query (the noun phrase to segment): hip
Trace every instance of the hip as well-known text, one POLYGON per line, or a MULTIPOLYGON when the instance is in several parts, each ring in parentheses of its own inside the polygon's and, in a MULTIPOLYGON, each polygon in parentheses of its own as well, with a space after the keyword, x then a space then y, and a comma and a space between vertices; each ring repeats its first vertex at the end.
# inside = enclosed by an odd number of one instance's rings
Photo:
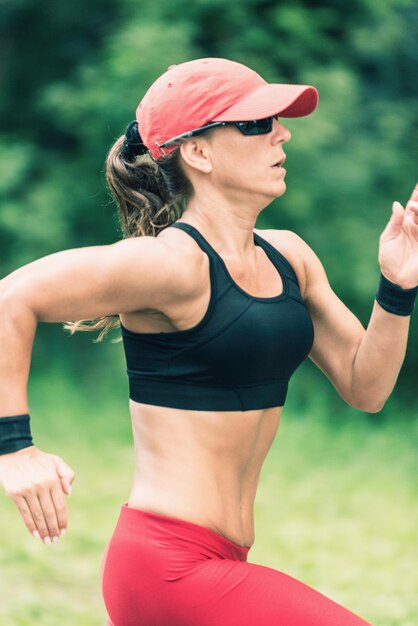
POLYGON ((211 489, 198 494, 190 493, 181 493, 177 490, 160 490, 155 487, 149 487, 134 485, 130 494, 127 506, 132 509, 148 512, 167 517, 175 518, 182 521, 197 525, 216 534, 241 547, 250 548, 253 544, 255 539, 253 505, 254 499, 244 504, 232 495, 224 494, 221 489, 211 489))
MULTIPOLYGON (((178 611, 181 606, 192 608, 204 602, 207 591, 198 599, 189 593, 191 576, 199 578, 204 575, 202 569, 208 563, 221 562, 232 569, 237 561, 246 562, 250 548, 237 545, 210 529, 182 519, 133 508, 126 502, 122 505, 115 529, 106 546, 102 559, 100 575, 102 593, 108 612, 115 624, 164 623, 171 623, 167 616, 168 621, 154 620, 149 617, 157 611, 152 599, 163 598, 168 615, 178 611), (131 623, 133 606, 135 606, 135 617, 131 623)), ((159 605, 158 612, 163 609, 159 605)))

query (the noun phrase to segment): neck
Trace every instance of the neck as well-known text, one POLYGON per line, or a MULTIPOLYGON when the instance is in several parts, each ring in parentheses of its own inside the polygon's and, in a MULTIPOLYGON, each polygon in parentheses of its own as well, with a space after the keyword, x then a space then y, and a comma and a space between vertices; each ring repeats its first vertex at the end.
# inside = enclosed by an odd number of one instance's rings
POLYGON ((196 227, 218 252, 222 252, 225 257, 242 258, 247 257, 249 251, 254 249, 253 229, 254 229, 258 212, 254 210, 245 212, 241 206, 211 198, 207 198, 203 201, 198 201, 194 198, 188 204, 180 219, 196 227))

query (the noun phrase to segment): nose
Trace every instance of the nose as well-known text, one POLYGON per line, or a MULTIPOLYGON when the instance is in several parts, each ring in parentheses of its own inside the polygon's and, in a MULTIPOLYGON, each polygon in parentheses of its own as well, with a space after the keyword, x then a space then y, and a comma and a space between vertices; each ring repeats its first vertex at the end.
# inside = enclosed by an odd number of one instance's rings
POLYGON ((273 118, 273 122, 272 135, 276 141, 283 142, 283 143, 289 141, 291 138, 291 133, 289 129, 280 122, 277 118, 273 118))

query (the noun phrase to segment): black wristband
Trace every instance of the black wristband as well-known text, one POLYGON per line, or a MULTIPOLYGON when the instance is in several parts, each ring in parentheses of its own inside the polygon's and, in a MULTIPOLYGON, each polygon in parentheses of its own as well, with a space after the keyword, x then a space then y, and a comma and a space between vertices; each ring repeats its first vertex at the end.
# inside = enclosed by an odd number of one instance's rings
POLYGON ((30 428, 30 414, 22 414, 20 415, 5 417, 0 417, 0 455, 14 452, 33 445, 33 443, 30 428))
POLYGON ((410 289, 404 289, 386 278, 381 272, 380 274, 380 279, 378 288, 376 292, 375 298, 380 305, 387 311, 397 315, 406 316, 411 315, 414 309, 416 296, 418 291, 418 286, 410 289))

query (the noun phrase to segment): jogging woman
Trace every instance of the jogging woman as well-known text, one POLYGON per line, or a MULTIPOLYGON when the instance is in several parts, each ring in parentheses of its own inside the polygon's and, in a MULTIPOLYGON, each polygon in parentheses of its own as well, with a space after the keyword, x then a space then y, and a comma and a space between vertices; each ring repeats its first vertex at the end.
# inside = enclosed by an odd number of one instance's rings
POLYGON ((109 185, 119 205, 123 239, 112 244, 65 250, 39 259, 12 272, 1 281, 0 378, 0 480, 7 494, 15 503, 29 531, 56 540, 68 524, 65 497, 75 474, 61 458, 36 448, 30 435, 27 390, 32 345, 38 321, 66 322, 71 331, 101 329, 100 338, 112 327, 120 326, 126 356, 136 467, 134 482, 103 555, 101 570, 102 591, 111 626, 365 626, 368 622, 321 593, 281 571, 247 561, 254 538, 253 507, 262 464, 276 434, 291 375, 308 356, 325 373, 347 404, 366 412, 378 412, 392 392, 405 355, 410 317, 414 307, 418 282, 418 185, 405 209, 397 202, 379 241, 380 281, 367 331, 334 293, 319 258, 301 237, 291 231, 253 228, 261 211, 285 192, 284 145, 292 137, 281 118, 310 115, 317 107, 318 91, 310 85, 270 84, 250 68, 225 58, 206 58, 171 66, 151 86, 137 107, 136 119, 110 149, 106 166, 109 185))

